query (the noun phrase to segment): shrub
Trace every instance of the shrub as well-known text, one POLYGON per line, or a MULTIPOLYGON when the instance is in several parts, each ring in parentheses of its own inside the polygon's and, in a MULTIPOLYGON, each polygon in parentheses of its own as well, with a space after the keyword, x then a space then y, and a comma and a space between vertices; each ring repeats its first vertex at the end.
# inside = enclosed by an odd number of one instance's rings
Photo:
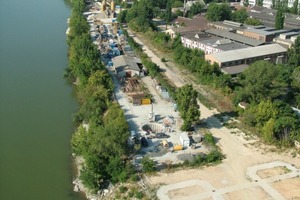
POLYGON ((144 194, 140 191, 136 193, 135 196, 136 198, 141 199, 143 198, 144 194))
POLYGON ((119 189, 121 193, 124 193, 128 190, 126 186, 120 186, 119 189))

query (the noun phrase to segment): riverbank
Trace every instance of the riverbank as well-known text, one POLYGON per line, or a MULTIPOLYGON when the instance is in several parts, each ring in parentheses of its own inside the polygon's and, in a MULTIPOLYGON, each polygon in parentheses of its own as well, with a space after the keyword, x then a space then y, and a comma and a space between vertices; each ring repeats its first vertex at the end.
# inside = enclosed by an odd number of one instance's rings
POLYGON ((94 22, 93 16, 100 14, 99 11, 92 12, 94 2, 87 6, 83 0, 75 0, 73 3, 72 14, 69 21, 68 43, 69 45, 69 65, 65 72, 65 77, 77 83, 72 86, 76 89, 77 96, 80 106, 78 112, 74 115, 74 119, 79 126, 76 129, 71 142, 74 155, 76 155, 75 162, 78 174, 76 178, 73 182, 75 185, 74 190, 84 192, 89 199, 103 199, 104 194, 107 194, 112 184, 126 181, 130 177, 132 172, 129 164, 123 159, 128 157, 127 140, 129 136, 128 125, 124 116, 124 112, 113 98, 113 94, 114 86, 112 80, 105 67, 99 58, 99 48, 103 35, 100 35, 99 27, 94 22), (87 7, 89 7, 89 12, 85 12, 87 7))

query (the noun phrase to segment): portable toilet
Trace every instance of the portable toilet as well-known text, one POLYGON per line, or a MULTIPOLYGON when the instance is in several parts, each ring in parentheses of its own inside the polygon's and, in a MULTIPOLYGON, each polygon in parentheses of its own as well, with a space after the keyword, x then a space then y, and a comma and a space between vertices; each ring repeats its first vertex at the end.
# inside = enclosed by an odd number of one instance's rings
POLYGON ((180 139, 181 143, 184 148, 188 148, 190 145, 190 140, 187 134, 187 132, 184 132, 180 134, 180 139))

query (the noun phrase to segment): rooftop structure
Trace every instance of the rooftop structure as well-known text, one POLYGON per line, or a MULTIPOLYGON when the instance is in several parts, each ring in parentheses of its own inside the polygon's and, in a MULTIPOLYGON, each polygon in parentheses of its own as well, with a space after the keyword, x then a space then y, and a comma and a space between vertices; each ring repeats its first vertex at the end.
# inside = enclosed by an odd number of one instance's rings
POLYGON ((182 43, 185 47, 192 48, 196 48, 201 50, 205 52, 205 54, 215 53, 219 52, 232 50, 246 48, 250 46, 248 46, 244 44, 238 43, 228 39, 215 36, 212 36, 206 33, 202 32, 188 32, 186 33, 182 33, 181 38, 182 43))
MULTIPOLYGON (((258 6, 254 6, 248 14, 250 18, 254 18, 259 20, 266 25, 273 26, 275 25, 275 19, 277 11, 272 9, 263 8, 258 6)), ((285 15, 284 28, 287 29, 295 29, 300 28, 300 16, 287 13, 285 15)))
POLYGON ((237 66, 235 68, 231 68, 232 73, 235 73, 240 72, 244 70, 246 65, 250 64, 258 60, 267 60, 271 62, 278 63, 283 62, 285 59, 287 51, 286 49, 278 44, 269 44, 271 45, 266 45, 236 50, 229 51, 218 53, 214 53, 209 55, 205 55, 205 59, 212 64, 213 63, 217 63, 222 69, 227 70, 229 74, 231 70, 227 67, 237 66))
POLYGON ((132 69, 130 70, 140 71, 140 68, 138 64, 137 64, 139 60, 137 60, 137 58, 132 57, 124 55, 122 55, 112 58, 113 65, 115 69, 116 72, 120 72, 126 68, 132 69))
POLYGON ((257 40, 243 36, 239 34, 234 33, 227 31, 223 31, 216 29, 209 29, 205 31, 205 32, 210 34, 224 38, 232 40, 236 42, 251 46, 258 46, 264 44, 264 41, 257 40))

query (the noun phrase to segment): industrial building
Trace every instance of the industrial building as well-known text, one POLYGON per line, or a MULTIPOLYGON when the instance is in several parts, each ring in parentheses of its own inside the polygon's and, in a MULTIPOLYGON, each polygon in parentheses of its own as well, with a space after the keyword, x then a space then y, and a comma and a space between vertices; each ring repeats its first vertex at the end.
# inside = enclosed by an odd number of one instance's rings
POLYGON ((214 36, 203 32, 187 32, 181 34, 181 41, 183 45, 184 46, 188 48, 199 49, 203 51, 206 54, 216 53, 226 51, 245 48, 249 47, 248 45, 240 43, 221 37, 214 36))
MULTIPOLYGON (((272 9, 269 9, 257 6, 255 6, 251 8, 252 9, 248 12, 248 16, 251 18, 257 19, 261 21, 264 25, 270 26, 274 26, 275 24, 275 20, 277 11, 272 9)), ((297 15, 286 13, 285 16, 284 25, 284 29, 299 29, 300 27, 300 16, 298 15, 297 15)))
POLYGON ((205 59, 211 64, 215 63, 218 64, 221 69, 224 73, 235 74, 241 73, 243 71, 248 67, 248 65, 258 60, 267 60, 274 63, 280 63, 284 62, 286 58, 287 50, 283 47, 278 44, 269 44, 271 45, 266 45, 249 48, 242 49, 210 54, 211 55, 205 55, 205 59))
POLYGON ((124 55, 122 55, 112 58, 113 67, 115 72, 118 76, 120 78, 131 77, 135 76, 139 76, 143 75, 143 67, 140 60, 137 58, 124 55))

